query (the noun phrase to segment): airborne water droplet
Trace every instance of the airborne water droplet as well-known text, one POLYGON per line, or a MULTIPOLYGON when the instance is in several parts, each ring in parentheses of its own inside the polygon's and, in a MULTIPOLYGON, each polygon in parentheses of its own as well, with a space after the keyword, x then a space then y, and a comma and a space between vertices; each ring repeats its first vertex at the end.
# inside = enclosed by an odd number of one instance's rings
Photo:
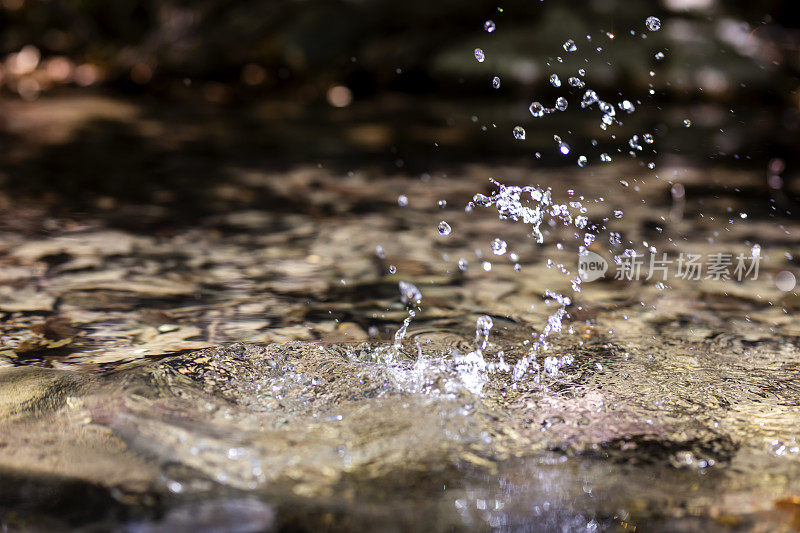
POLYGON ((524 128, 520 126, 515 126, 513 130, 513 134, 516 139, 519 140, 525 140, 526 136, 526 132, 524 128))
POLYGON ((555 88, 561 87, 561 81, 557 74, 552 74, 550 77, 550 82, 555 88))
POLYGON ((556 102, 556 108, 561 111, 565 111, 567 109, 568 105, 568 101, 563 97, 559 97, 556 102))
POLYGON ((399 195, 401 196, 398 196, 397 202, 399 206, 404 207, 408 205, 408 197, 404 195, 399 195))
POLYGON ((474 52, 475 57, 478 62, 480 63, 484 62, 485 59, 485 55, 482 49, 478 48, 476 48, 474 52))
POLYGON ((688 128, 689 127, 691 127, 692 123, 690 119, 685 119, 683 122, 684 126, 688 128))
POLYGON ((622 102, 618 104, 620 108, 630 114, 634 112, 635 110, 635 106, 628 100, 623 100, 622 102))
POLYGON ((440 234, 441 235, 446 236, 450 234, 452 230, 450 225, 445 221, 441 221, 438 225, 438 230, 440 234))
POLYGON ((659 61, 663 60, 665 58, 665 54, 663 52, 659 52, 654 55, 655 59, 659 61))
POLYGON ((507 243, 499 238, 495 238, 491 243, 492 250, 495 255, 504 255, 507 250, 507 243))
POLYGON ((569 85, 573 86, 574 87, 583 88, 585 85, 583 81, 576 77, 570 77, 568 80, 569 85))
POLYGON ((488 196, 478 193, 473 196, 473 202, 477 205, 481 207, 487 207, 493 204, 491 200, 488 196))
POLYGON ((484 24, 484 28, 488 33, 492 33, 495 31, 496 27, 495 23, 491 20, 487 20, 484 24))
POLYGON ((605 162, 609 162, 611 161, 611 157, 606 153, 602 153, 600 157, 601 161, 605 162))
POLYGON ((587 163, 587 158, 584 156, 582 155, 578 157, 578 161, 577 163, 579 167, 584 167, 587 163))
POLYGON ((412 303, 417 303, 417 304, 421 301, 422 297, 420 290, 413 284, 408 282, 400 281, 398 285, 401 295, 402 302, 405 304, 412 303))
POLYGON ((615 116, 615 112, 614 107, 610 104, 604 101, 599 101, 598 106, 603 113, 607 115, 614 116, 615 116))
POLYGON ((571 38, 570 40, 566 41, 563 45, 564 50, 570 52, 574 52, 578 49, 575 43, 571 38))
POLYGON ((540 102, 534 102, 530 104, 529 110, 532 116, 537 117, 542 117, 545 113, 545 108, 540 102))
POLYGON ((661 26, 661 21, 658 17, 650 16, 645 21, 648 30, 652 31, 656 31, 660 30, 661 26))
POLYGON ((497 76, 495 76, 492 81, 492 84, 493 88, 497 89, 500 88, 501 84, 501 81, 499 77, 497 76))

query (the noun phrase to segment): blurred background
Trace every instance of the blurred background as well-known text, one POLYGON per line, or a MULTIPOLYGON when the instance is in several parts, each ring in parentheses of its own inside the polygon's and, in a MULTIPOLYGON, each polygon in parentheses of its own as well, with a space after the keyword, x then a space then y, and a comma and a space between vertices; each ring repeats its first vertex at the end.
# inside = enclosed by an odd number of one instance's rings
POLYGON ((308 163, 342 171, 372 167, 379 173, 417 174, 472 161, 519 161, 532 166, 575 165, 575 157, 564 158, 554 148, 553 133, 569 138, 575 156, 618 152, 633 131, 653 130, 658 141, 642 163, 659 158, 696 165, 730 165, 767 170, 771 160, 790 187, 796 163, 800 124, 800 20, 789 0, 738 1, 698 0, 626 1, 622 0, 469 2, 457 1, 321 0, 187 1, 1 0, 0 5, 0 131, 4 149, 0 161, 0 185, 6 199, 29 198, 82 209, 109 208, 121 200, 175 205, 203 204, 203 185, 227 180, 232 168, 282 169, 308 163), (573 100, 568 110, 535 124, 527 109, 533 99, 549 105, 564 91, 547 82, 553 72, 565 80, 584 67, 586 84, 609 97, 644 102, 617 132, 598 129, 599 117, 588 117, 573 100), (646 32, 644 19, 657 15, 664 23, 660 32, 646 32), (516 124, 528 128, 525 142, 514 141, 511 131, 516 124), (578 43, 578 53, 565 53, 561 44, 570 37, 578 43), (478 63, 472 53, 476 47, 485 50, 486 61, 478 63), (494 32, 484 30, 486 20, 495 23, 494 32), (493 76, 500 77, 500 88, 492 87, 493 76))

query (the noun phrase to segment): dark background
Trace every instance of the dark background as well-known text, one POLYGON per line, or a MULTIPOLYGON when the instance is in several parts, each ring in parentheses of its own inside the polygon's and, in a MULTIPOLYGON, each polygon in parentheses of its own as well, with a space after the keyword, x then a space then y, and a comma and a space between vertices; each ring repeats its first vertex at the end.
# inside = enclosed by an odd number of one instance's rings
POLYGON ((322 165, 340 172, 369 166, 385 173, 420 173, 474 161, 521 161, 531 165, 574 165, 577 154, 586 153, 594 163, 602 150, 624 159, 630 132, 653 131, 658 142, 640 154, 641 161, 765 169, 777 164, 787 184, 796 171, 800 120, 798 19, 790 1, 675 0, 631 2, 626 0, 470 2, 446 0, 285 1, 70 1, 4 0, 0 2, 2 106, 0 134, 6 149, 0 163, 2 189, 12 197, 47 198, 88 205, 107 196, 148 202, 164 189, 191 195, 205 183, 223 180, 229 166, 279 170, 302 164, 322 165), (585 67, 587 85, 616 103, 624 98, 644 101, 618 131, 601 131, 597 113, 580 112, 580 91, 566 89, 566 77, 585 67), (558 95, 570 96, 570 110, 534 120, 526 110, 533 99, 551 106, 558 95), (53 141, 65 112, 92 116, 53 141), (567 159, 559 155, 551 138, 555 132, 569 139, 574 152, 567 159), (643 21, 653 14, 664 21, 660 32, 647 32, 643 21), (519 123, 529 131, 525 142, 514 141, 510 130, 519 123), (578 43, 578 53, 567 54, 560 45, 570 37, 578 43), (565 84, 558 91, 546 81, 555 71, 565 84), (472 55, 476 46, 486 50, 487 62, 477 63, 472 55), (120 112, 98 112, 100 103, 119 107, 120 112), (482 27, 489 18, 498 26, 490 35, 482 27), (495 74, 503 80, 500 89, 490 87, 495 74), (667 57, 659 63, 653 55, 660 50, 667 57))

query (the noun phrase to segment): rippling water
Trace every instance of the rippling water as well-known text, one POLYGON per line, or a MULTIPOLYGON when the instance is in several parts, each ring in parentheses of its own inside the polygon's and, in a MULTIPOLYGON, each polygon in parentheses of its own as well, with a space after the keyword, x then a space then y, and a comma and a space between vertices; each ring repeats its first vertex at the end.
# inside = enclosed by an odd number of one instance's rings
MULTIPOLYGON (((756 528, 789 530, 796 525, 799 492, 797 296, 776 287, 776 274, 794 269, 796 221, 755 208, 752 197, 766 194, 761 174, 723 169, 661 168, 656 172, 619 164, 592 170, 531 170, 523 166, 462 167, 427 175, 375 179, 368 171, 340 174, 322 168, 298 168, 280 176, 242 171, 219 191, 236 207, 154 233, 136 231, 108 216, 77 221, 23 204, 5 214, 4 277, 20 288, 4 300, 4 365, 0 401, 4 429, 0 457, 3 472, 53 472, 77 481, 93 501, 109 501, 104 512, 73 518, 78 523, 124 524, 137 531, 241 516, 258 526, 364 528, 391 522, 420 529, 649 530, 756 528), (476 192, 496 191, 489 175, 509 184, 551 186, 554 199, 563 203, 579 190, 590 221, 622 209, 612 228, 624 238, 674 252, 747 252, 757 244, 764 258, 758 280, 644 282, 606 279, 582 284, 578 293, 562 269, 576 269, 575 226, 543 224, 543 244, 530 237, 530 227, 499 220, 492 210, 463 211, 476 192), (561 331, 552 332, 530 370, 514 380, 510 368, 527 355, 558 306, 546 290, 571 295, 561 331), (396 330, 409 315, 397 284, 411 283, 423 296, 399 348, 394 347, 396 330), (247 198, 290 198, 302 197, 302 209, 257 208, 247 198), (191 350, 243 340, 252 345, 198 353, 191 350), (475 324, 492 324, 476 341, 475 324), (560 370, 549 373, 548 358, 557 358, 560 370), (50 227, 44 239, 29 228, 50 227), (499 235, 507 250, 497 255, 499 235), (441 234, 442 219, 452 230, 441 234)), ((61 478, 34 478, 26 507, 45 509, 46 494, 65 489, 61 478)), ((130 211, 144 224, 163 215, 137 206, 130 211)), ((71 520, 68 508, 55 508, 50 520, 71 520)), ((35 516, 22 514, 11 525, 37 524, 35 516)))

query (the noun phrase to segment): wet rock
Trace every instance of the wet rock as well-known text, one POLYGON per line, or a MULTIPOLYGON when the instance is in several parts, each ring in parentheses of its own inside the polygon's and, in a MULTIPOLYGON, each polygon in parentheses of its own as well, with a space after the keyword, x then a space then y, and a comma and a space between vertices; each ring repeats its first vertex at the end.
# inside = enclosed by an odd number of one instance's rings
POLYGON ((63 407, 69 397, 76 396, 85 389, 87 381, 86 376, 78 373, 33 367, 9 367, 0 369, 0 419, 4 421, 12 421, 19 418, 43 416, 63 407))

